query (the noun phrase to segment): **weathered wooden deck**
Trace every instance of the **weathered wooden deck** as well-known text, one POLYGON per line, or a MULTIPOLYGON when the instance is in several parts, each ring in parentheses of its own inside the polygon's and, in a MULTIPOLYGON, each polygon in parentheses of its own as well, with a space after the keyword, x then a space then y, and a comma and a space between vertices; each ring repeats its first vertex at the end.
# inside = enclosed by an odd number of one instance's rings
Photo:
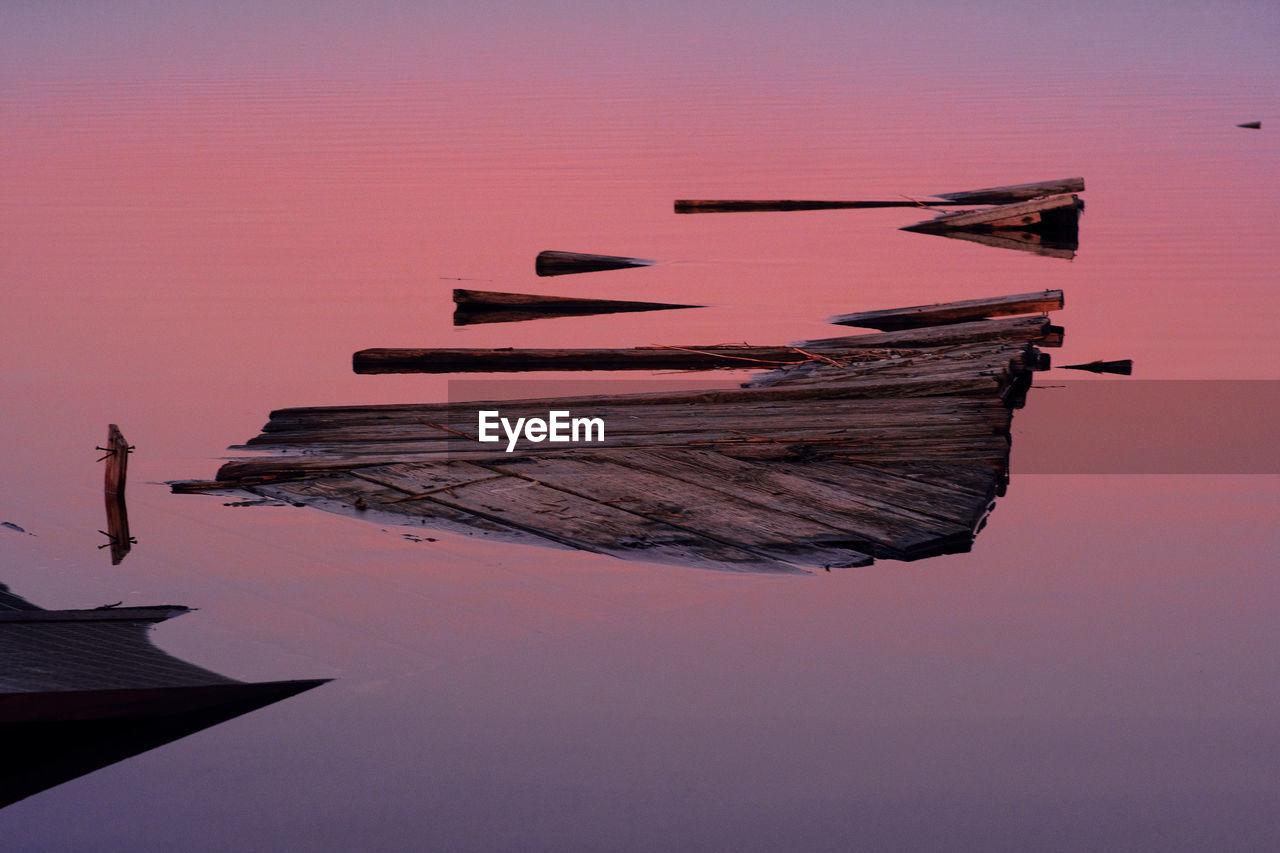
MULTIPOLYGON (((368 518, 562 546, 626 558, 739 570, 795 572, 813 568, 863 566, 878 558, 908 560, 968 550, 1007 481, 1012 413, 1046 358, 1037 347, 1060 344, 1062 332, 1041 315, 958 322, 943 306, 933 312, 910 308, 915 323, 943 316, 947 324, 804 342, 785 348, 787 362, 736 389, 471 403, 300 408, 275 411, 261 433, 241 448, 270 454, 226 462, 213 481, 174 483, 175 492, 246 492, 368 518), (514 453, 476 439, 479 409, 499 409, 505 418, 544 416, 552 409, 604 420, 604 442, 569 446, 522 442, 514 453)), ((724 367, 743 368, 742 356, 708 347, 671 348, 724 367)), ((490 371, 505 357, 522 365, 529 351, 498 350, 476 358, 490 371)), ((1014 311, 1005 297, 991 301, 992 311, 1014 311)), ((436 363, 424 369, 459 369, 453 350, 449 367, 436 363)), ((573 350, 575 370, 592 356, 573 350)), ((598 366, 617 369, 618 359, 602 359, 598 366)), ((983 310, 966 300, 960 313, 983 310)), ((536 351, 543 366, 553 351, 536 351)))

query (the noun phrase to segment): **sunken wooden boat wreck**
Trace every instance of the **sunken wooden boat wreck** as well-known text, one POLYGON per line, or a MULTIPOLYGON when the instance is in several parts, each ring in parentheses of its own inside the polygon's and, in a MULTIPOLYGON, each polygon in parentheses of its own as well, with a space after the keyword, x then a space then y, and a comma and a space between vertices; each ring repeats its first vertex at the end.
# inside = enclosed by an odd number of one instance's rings
MULTIPOLYGON (((774 347, 666 347, 635 350, 647 370, 655 353, 698 368, 769 368, 739 388, 491 402, 291 408, 273 412, 262 433, 238 449, 270 454, 226 462, 213 481, 173 482, 174 492, 256 495, 370 519, 585 550, 630 559, 747 571, 786 572, 869 565, 875 558, 908 560, 968 550, 1008 479, 1011 418, 1035 372, 1049 366, 1039 347, 1060 344, 1062 331, 1042 314, 959 321, 934 317, 937 324, 774 347), (478 412, 489 409, 513 420, 560 410, 603 422, 603 440, 570 446, 523 441, 513 451, 478 440, 478 412)), ((498 350, 471 363, 470 369, 493 370, 501 356, 543 367, 559 362, 554 351, 498 350)), ((629 363, 574 350, 571 361, 610 370, 629 363)), ((445 351, 450 369, 459 369, 458 351, 445 351)))
POLYGON ((154 624, 190 611, 184 606, 106 607, 83 610, 47 610, 32 604, 0 585, 0 732, 6 744, 6 758, 0 773, 0 807, 101 768, 323 684, 326 680, 241 683, 169 655, 152 645, 147 633, 154 624))
POLYGON ((455 308, 452 323, 456 326, 619 313, 695 308, 704 306, 636 301, 616 300, 457 289, 453 293, 455 308))

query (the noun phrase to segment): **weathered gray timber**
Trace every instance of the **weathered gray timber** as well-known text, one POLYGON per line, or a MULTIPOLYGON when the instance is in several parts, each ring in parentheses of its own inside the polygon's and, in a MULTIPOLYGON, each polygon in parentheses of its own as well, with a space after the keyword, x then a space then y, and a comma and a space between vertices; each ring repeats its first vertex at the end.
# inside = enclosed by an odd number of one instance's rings
POLYGON ((681 214, 735 212, 766 212, 839 209, 864 209, 914 207, 924 208, 984 204, 1002 205, 1057 195, 1081 192, 1084 188, 1084 178, 1076 177, 1056 180, 939 194, 934 194, 928 201, 909 198, 894 200, 758 200, 682 199, 674 201, 674 212, 681 214))
POLYGON ((654 261, 645 259, 564 251, 547 250, 539 253, 535 260, 535 271, 538 276, 552 276, 612 270, 654 265, 654 261))
POLYGON ((1047 312, 1061 309, 1064 303, 1062 290, 1046 290, 1041 292, 1017 294, 992 298, 956 301, 908 308, 861 312, 834 316, 828 319, 829 323, 890 331, 997 317, 1047 312))
POLYGON ((538 349, 372 348, 353 353, 353 371, 359 374, 559 371, 564 370, 686 370, 768 368, 837 358, 852 362, 882 357, 876 351, 887 347, 913 348, 995 341, 1036 341, 1051 347, 1056 328, 1045 317, 1017 317, 991 321, 959 322, 935 327, 805 341, 797 344, 780 346, 724 345, 656 346, 621 349, 538 349))
POLYGON ((468 325, 602 314, 695 308, 704 306, 636 301, 613 300, 455 289, 452 297, 456 305, 453 320, 454 325, 468 325))
POLYGON ((935 197, 965 204, 1005 204, 1050 196, 1082 192, 1086 188, 1083 176, 1058 180, 1030 183, 939 194, 935 197))
POLYGON ((95 448, 104 451, 104 456, 99 460, 107 463, 104 476, 104 490, 109 495, 123 495, 126 485, 128 456, 133 449, 124 438, 117 424, 110 424, 106 446, 95 448))
MULTIPOLYGON (((398 523, 589 551, 616 557, 742 571, 795 572, 815 568, 865 566, 877 558, 909 560, 968 550, 1007 481, 1012 416, 1036 371, 1048 366, 1037 347, 1061 342, 1061 331, 1041 315, 970 320, 963 305, 949 313, 924 306, 895 312, 946 323, 773 347, 687 347, 592 350, 415 351, 433 369, 470 369, 503 370, 609 364, 768 368, 738 388, 479 402, 278 409, 244 449, 268 454, 229 460, 211 480, 173 483, 176 492, 247 494, 304 504, 385 524, 398 523), (602 440, 565 445, 525 438, 513 444, 481 442, 478 412, 495 409, 511 421, 561 410, 604 424, 602 440)), ((1027 300, 1006 297, 971 301, 991 313, 1027 300)), ((1035 294, 1035 311, 1061 306, 1061 295, 1035 294)))

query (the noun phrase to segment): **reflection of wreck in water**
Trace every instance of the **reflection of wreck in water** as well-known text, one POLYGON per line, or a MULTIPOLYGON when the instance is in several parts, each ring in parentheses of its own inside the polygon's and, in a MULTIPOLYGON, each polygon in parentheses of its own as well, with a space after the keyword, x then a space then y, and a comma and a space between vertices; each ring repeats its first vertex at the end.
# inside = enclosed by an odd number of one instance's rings
POLYGON ((1074 193, 1045 197, 983 209, 949 213, 900 229, 921 233, 933 234, 976 242, 995 247, 1026 251, 1045 256, 1072 259, 1079 246, 1079 218, 1085 205, 1074 193))
POLYGON ((156 623, 189 611, 185 606, 109 607, 87 610, 44 610, 13 594, 0 583, 0 730, 6 742, 4 767, 0 772, 0 807, 101 768, 325 683, 321 680, 242 683, 167 655, 150 643, 147 632, 156 623))
MULTIPOLYGON (((738 389, 507 401, 497 403, 350 406, 278 410, 248 449, 272 451, 274 455, 228 461, 213 481, 174 483, 175 492, 244 492, 366 517, 559 545, 627 558, 753 571, 801 571, 804 567, 862 566, 876 558, 912 559, 968 550, 995 499, 1004 490, 1010 455, 1010 422, 1034 372, 1048 365, 1036 346, 1057 346, 1062 332, 1044 316, 984 317, 983 300, 902 311, 897 331, 810 341, 792 347, 651 348, 610 354, 685 356, 691 366, 777 366, 738 389), (605 441, 577 446, 522 442, 515 453, 476 440, 479 409, 496 409, 505 417, 545 417, 553 409, 605 422, 605 441)), ((558 351, 445 351, 449 365, 459 365, 460 352, 566 367, 554 357, 558 351)), ((1008 297, 989 301, 987 316, 1017 313, 1008 297)), ((1061 292, 1036 295, 1052 304, 1034 310, 1061 306, 1061 292)), ((493 370, 493 358, 482 357, 473 369, 493 370)), ((413 351, 413 358, 429 361, 433 351, 413 351)), ((578 370, 584 351, 569 351, 578 370)))

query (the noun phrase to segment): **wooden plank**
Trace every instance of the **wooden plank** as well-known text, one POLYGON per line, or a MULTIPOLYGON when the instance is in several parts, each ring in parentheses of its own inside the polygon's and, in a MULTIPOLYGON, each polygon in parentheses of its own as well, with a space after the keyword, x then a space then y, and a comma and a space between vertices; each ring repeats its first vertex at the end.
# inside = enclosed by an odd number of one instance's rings
POLYGON ((1044 313, 1061 309, 1065 301, 1062 290, 1046 290, 1039 292, 1017 294, 991 298, 964 300, 903 308, 861 312, 834 316, 828 319, 828 323, 877 329, 888 331, 954 323, 1003 316, 1044 313))
POLYGON ((900 200, 870 200, 866 201, 818 200, 713 200, 683 199, 674 201, 674 211, 678 214, 740 212, 777 212, 815 210, 896 208, 904 207, 923 208, 972 204, 968 201, 919 201, 905 198, 900 200))
POLYGON ((105 446, 96 448, 105 452, 104 459, 106 463, 104 482, 104 491, 110 495, 124 495, 126 484, 128 457, 133 449, 124 438, 117 424, 109 424, 108 438, 105 446))
POLYGON ((816 360, 812 350, 820 350, 823 358, 840 358, 840 351, 890 347, 917 347, 1000 341, 1035 341, 1046 335, 1052 326, 1045 317, 1006 318, 954 323, 949 325, 806 341, 794 346, 657 346, 622 349, 515 349, 377 348, 358 351, 353 356, 353 369, 358 374, 481 372, 523 372, 553 370, 644 370, 768 368, 816 360))
POLYGON ((1083 176, 1056 180, 939 194, 934 197, 962 203, 975 204, 1003 204, 1056 195, 1082 192, 1085 188, 1083 176))
POLYGON ((535 271, 538 276, 552 276, 629 268, 653 265, 655 261, 637 258, 552 250, 539 252, 535 261, 535 271))
MULTIPOLYGON (((967 419, 941 413, 936 419, 918 418, 915 424, 908 417, 897 423, 872 423, 862 427, 846 425, 839 417, 828 418, 819 411, 814 413, 815 424, 793 423, 782 417, 761 424, 745 418, 709 429, 693 420, 660 422, 633 427, 631 432, 607 434, 603 442, 575 446, 593 451, 622 450, 631 447, 666 447, 693 446, 727 448, 748 445, 772 445, 774 453, 763 454, 783 457, 810 452, 832 453, 847 452, 872 453, 871 448, 917 453, 933 449, 942 454, 950 449, 988 447, 987 439, 1004 431, 997 414, 967 419)), ((207 484, 175 483, 175 491, 219 490, 237 482, 257 483, 325 475, 396 462, 501 461, 513 458, 505 442, 482 445, 468 443, 395 441, 379 442, 313 443, 307 453, 230 460, 219 469, 217 481, 207 484)), ((529 456, 556 455, 567 452, 564 444, 518 442, 515 455, 529 456)), ((1009 414, 995 398, 989 398, 997 413, 1009 414)))
POLYGON ((523 458, 506 463, 485 465, 490 469, 527 478, 530 483, 544 485, 595 502, 616 506, 627 512, 769 556, 780 561, 808 565, 868 565, 872 558, 853 547, 841 547, 835 543, 847 538, 842 530, 801 517, 779 512, 730 495, 625 466, 605 457, 523 458))
MULTIPOLYGON (((802 398, 760 393, 752 389, 733 388, 708 391, 668 391, 609 396, 592 395, 551 398, 468 402, 356 406, 352 407, 312 407, 277 410, 263 429, 264 436, 274 432, 299 431, 385 424, 408 424, 429 427, 433 424, 452 425, 461 411, 496 408, 528 413, 553 401, 559 407, 598 413, 616 412, 619 416, 634 412, 638 417, 648 412, 674 408, 698 411, 720 405, 737 405, 747 402, 769 407, 797 406, 802 398)), ((939 403, 935 400, 912 398, 864 398, 858 404, 865 412, 881 408, 889 411, 934 410, 939 403)), ((905 351, 904 358, 909 361, 922 351, 905 351)), ((970 401, 954 401, 953 405, 971 405, 970 401)))
POLYGON ((415 524, 464 533, 476 531, 503 536, 508 539, 526 537, 526 533, 493 520, 430 501, 400 501, 408 495, 405 491, 346 473, 328 477, 253 486, 245 490, 249 493, 358 518, 399 525, 415 524))
POLYGON ((934 461, 922 458, 903 462, 887 463, 864 462, 858 464, 859 470, 882 473, 886 475, 915 481, 937 488, 944 488, 985 498, 990 497, 993 478, 990 468, 986 466, 934 461))
POLYGON ((356 374, 497 372, 521 372, 555 370, 641 370, 740 369, 803 362, 811 358, 785 346, 741 346, 684 347, 662 346, 623 349, 513 349, 389 348, 374 348, 358 351, 353 356, 353 369, 356 374))
POLYGON ((454 289, 453 298, 456 305, 453 321, 454 325, 467 325, 606 314, 696 308, 704 306, 634 301, 612 300, 454 289))
MULTIPOLYGON (((870 399, 836 399, 818 407, 807 401, 777 401, 712 403, 697 407, 673 406, 635 406, 623 409, 604 407, 573 408, 574 416, 598 417, 605 422, 605 438, 703 431, 710 433, 733 429, 785 429, 789 431, 836 429, 868 430, 926 428, 935 424, 967 423, 991 404, 987 400, 943 397, 923 401, 917 398, 893 400, 898 406, 870 399)), ((464 439, 453 440, 454 433, 477 434, 477 410, 464 406, 448 414, 436 430, 416 423, 381 422, 264 433, 250 440, 248 446, 258 450, 265 446, 299 447, 333 443, 381 443, 457 449, 469 445, 464 439), (446 445, 440 439, 451 439, 446 445)), ((508 404, 480 404, 500 406, 503 417, 510 419, 534 416, 546 417, 549 408, 562 409, 560 401, 552 399, 508 404)), ((473 441, 469 443, 480 450, 485 446, 473 441)))
POLYGON ((973 507, 966 507, 962 522, 919 512, 887 488, 866 489, 869 484, 880 485, 882 481, 869 477, 858 477, 854 465, 827 465, 822 469, 826 474, 839 467, 845 476, 832 481, 814 478, 803 464, 791 464, 786 471, 770 464, 734 459, 715 452, 694 450, 644 451, 610 457, 614 461, 756 504, 777 515, 794 515, 823 523, 842 531, 848 542, 874 556, 907 559, 947 552, 958 547, 966 549, 972 540, 972 524, 967 521, 979 511, 973 507))
POLYGON ((495 479, 492 470, 484 471, 489 475, 406 505, 438 504, 512 527, 568 547, 624 558, 701 565, 728 570, 794 573, 800 570, 788 560, 779 560, 759 549, 742 547, 733 541, 722 541, 670 523, 666 519, 645 517, 624 508, 514 475, 495 479))
POLYGON ((947 214, 900 229, 905 231, 934 232, 977 227, 1022 229, 1040 222, 1043 214, 1052 211, 1076 209, 1079 201, 1075 195, 1060 195, 995 206, 991 208, 947 214))
MULTIPOLYGON (((859 463, 828 459, 817 459, 804 462, 773 462, 769 469, 784 474, 793 474, 811 480, 846 489, 857 494, 871 495, 881 503, 940 519, 973 530, 994 499, 997 488, 989 471, 951 466, 954 477, 912 477, 888 463, 859 463)), ((934 466, 934 470, 941 470, 943 466, 934 466)))

